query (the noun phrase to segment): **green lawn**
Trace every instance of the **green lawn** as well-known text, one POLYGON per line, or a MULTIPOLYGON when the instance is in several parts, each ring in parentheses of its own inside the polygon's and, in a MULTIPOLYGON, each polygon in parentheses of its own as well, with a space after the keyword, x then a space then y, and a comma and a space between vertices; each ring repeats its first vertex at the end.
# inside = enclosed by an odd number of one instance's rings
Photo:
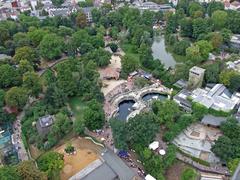
POLYGON ((134 45, 127 43, 122 43, 121 46, 122 50, 127 54, 131 56, 136 58, 140 65, 139 59, 139 55, 137 51, 135 50, 137 49, 134 45))
POLYGON ((70 99, 69 103, 71 108, 74 113, 75 118, 78 119, 83 119, 83 113, 86 107, 86 105, 82 100, 80 97, 74 97, 70 99))

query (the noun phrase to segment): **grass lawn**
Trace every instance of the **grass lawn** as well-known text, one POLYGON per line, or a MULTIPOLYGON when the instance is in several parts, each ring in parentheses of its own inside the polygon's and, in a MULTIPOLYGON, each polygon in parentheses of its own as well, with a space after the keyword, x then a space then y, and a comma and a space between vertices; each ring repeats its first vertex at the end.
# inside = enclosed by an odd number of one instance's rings
POLYGON ((121 47, 125 53, 130 55, 136 58, 138 61, 139 63, 139 55, 137 51, 135 50, 137 49, 134 45, 127 43, 123 43, 122 42, 121 47))
POLYGON ((71 108, 74 113, 75 118, 78 119, 83 119, 83 113, 86 107, 86 104, 82 101, 80 97, 74 97, 70 99, 69 103, 71 108))

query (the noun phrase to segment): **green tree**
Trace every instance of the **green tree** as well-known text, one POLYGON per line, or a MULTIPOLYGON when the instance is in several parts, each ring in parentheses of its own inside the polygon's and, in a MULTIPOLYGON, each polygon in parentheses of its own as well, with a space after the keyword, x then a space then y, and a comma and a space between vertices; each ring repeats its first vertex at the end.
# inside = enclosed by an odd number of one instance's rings
POLYGON ((206 62, 207 58, 208 60, 209 54, 213 49, 212 44, 209 42, 205 40, 201 40, 195 43, 197 47, 198 46, 199 47, 199 51, 204 61, 205 60, 206 62))
POLYGON ((181 29, 180 30, 181 36, 188 37, 192 37, 193 33, 193 23, 191 18, 187 17, 185 18, 184 18, 180 21, 180 25, 181 29))
POLYGON ((179 107, 174 101, 168 100, 164 100, 166 101, 157 101, 153 102, 152 107, 154 113, 157 117, 157 121, 162 124, 166 124, 170 126, 174 121, 174 119, 180 112, 179 107))
POLYGON ((231 174, 233 175, 238 166, 240 162, 240 158, 236 158, 231 160, 227 163, 227 166, 231 174))
POLYGON ((0 107, 1 109, 4 105, 5 90, 4 92, 4 90, 0 89, 0 107))
POLYGON ((186 51, 186 55, 187 59, 191 61, 192 63, 197 64, 202 61, 203 61, 203 57, 201 56, 200 49, 197 45, 193 45, 193 46, 187 48, 186 51))
POLYGON ((67 97, 61 88, 56 87, 56 85, 54 84, 50 84, 47 89, 47 90, 45 94, 45 99, 44 99, 46 103, 52 105, 54 107, 63 107, 65 104, 67 100, 67 97))
POLYGON ((204 34, 208 32, 209 32, 209 28, 207 22, 208 21, 202 18, 196 18, 198 19, 194 19, 193 22, 193 36, 196 40, 199 36, 199 35, 204 34))
POLYGON ((230 83, 229 88, 231 92, 239 91, 240 85, 240 75, 239 74, 235 74, 234 76, 230 78, 230 83))
POLYGON ((212 149, 211 149, 214 153, 215 154, 223 160, 227 161, 235 156, 234 145, 230 138, 226 136, 222 136, 218 138, 218 139, 212 147, 212 149))
POLYGON ((229 29, 234 33, 240 33, 240 13, 236 11, 228 11, 227 26, 228 30, 229 29))
POLYGON ((4 166, 0 168, 0 174, 1 180, 19 180, 21 179, 19 174, 20 173, 16 172, 16 168, 12 166, 4 166))
POLYGON ((15 67, 13 67, 8 64, 3 64, 5 65, 0 65, 0 87, 2 88, 6 88, 16 85, 20 84, 20 78, 21 78, 18 72, 13 68, 15 67))
POLYGON ((74 121, 73 128, 74 132, 79 135, 83 135, 84 133, 85 128, 85 124, 83 119, 77 119, 74 121))
POLYGON ((207 12, 210 17, 213 13, 214 12, 218 10, 224 10, 224 4, 220 2, 212 1, 208 4, 207 11, 207 12))
POLYGON ((220 31, 220 33, 223 39, 223 42, 228 44, 230 41, 232 34, 231 30, 224 28, 220 31))
POLYGON ((47 180, 47 178, 46 174, 38 170, 35 165, 34 162, 30 161, 25 161, 21 162, 21 163, 17 165, 17 173, 19 173, 20 177, 20 179, 33 180, 47 180))
POLYGON ((141 113, 143 114, 136 115, 134 118, 130 119, 129 120, 127 124, 127 140, 128 144, 132 147, 135 145, 139 145, 143 147, 146 146, 147 146, 154 140, 155 136, 159 129, 159 125, 155 122, 155 118, 153 114, 149 113, 141 113))
POLYGON ((10 37, 9 33, 7 29, 3 27, 0 27, 0 45, 3 45, 5 41, 9 39, 10 37))
POLYGON ((24 107, 27 102, 28 98, 28 94, 26 89, 19 87, 13 87, 7 91, 5 97, 5 101, 7 105, 11 107, 15 107, 21 109, 24 107))
POLYGON ((47 33, 48 32, 42 29, 35 29, 33 30, 28 32, 28 34, 27 34, 30 40, 32 45, 35 47, 37 47, 39 45, 43 38, 47 33))
POLYGON ((32 63, 36 62, 37 58, 37 56, 35 50, 33 48, 26 46, 22 47, 21 47, 17 49, 15 54, 13 58, 15 63, 19 64, 21 60, 26 60, 30 62, 31 63, 32 63))
POLYGON ((194 169, 190 168, 186 168, 182 173, 181 176, 181 180, 196 180, 197 176, 197 174, 194 169))
POLYGON ((114 141, 115 147, 122 150, 126 150, 128 149, 127 140, 127 133, 126 126, 125 122, 115 119, 111 119, 113 120, 110 120, 110 123, 113 134, 114 141))
POLYGON ((231 83, 230 81, 235 75, 236 77, 236 72, 232 70, 224 70, 226 71, 222 71, 219 76, 219 79, 220 83, 221 83, 229 87, 231 83))
POLYGON ((191 17, 194 17, 195 12, 199 11, 203 12, 203 8, 200 3, 196 2, 190 2, 189 6, 189 10, 188 10, 191 17))
POLYGON ((64 0, 54 0, 52 1, 53 5, 57 6, 61 6, 64 2, 64 0))
POLYGON ((40 55, 44 58, 48 60, 53 60, 61 56, 61 54, 63 51, 64 42, 63 39, 55 34, 46 34, 42 40, 39 45, 40 55))
POLYGON ((138 69, 139 67, 139 63, 137 59, 132 55, 127 54, 123 57, 122 62, 122 72, 121 70, 122 76, 126 78, 128 75, 130 73, 138 69))
POLYGON ((210 33, 210 40, 212 45, 215 50, 219 50, 217 49, 220 48, 220 47, 223 43, 223 38, 221 34, 222 33, 212 32, 214 33, 210 33))
POLYGON ((30 95, 37 96, 41 92, 42 88, 42 84, 40 78, 37 73, 32 72, 28 72, 23 75, 23 87, 27 89, 28 90, 29 90, 30 95))
POLYGON ((102 105, 94 99, 87 103, 88 107, 85 110, 83 116, 85 121, 86 127, 90 130, 92 130, 101 129, 104 123, 105 117, 104 112, 102 108, 102 105))
POLYGON ((27 72, 33 72, 34 70, 34 69, 31 64, 28 60, 21 60, 19 63, 18 70, 21 75, 22 75, 27 72))
POLYGON ((64 167, 64 161, 63 159, 64 155, 56 152, 50 151, 42 155, 37 159, 37 163, 40 170, 47 173, 49 178, 52 179, 56 179, 58 177, 59 179, 61 169, 64 167))
POLYGON ((208 66, 204 66, 205 70, 206 69, 204 78, 206 83, 218 83, 219 81, 219 75, 222 69, 221 67, 221 65, 222 67, 221 62, 215 62, 217 63, 206 65, 208 66))
POLYGON ((212 20, 214 25, 214 29, 219 30, 220 30, 225 27, 225 26, 227 22, 227 16, 228 16, 227 12, 226 12, 222 10, 216 10, 218 11, 214 11, 211 17, 212 20))
POLYGON ((176 43, 175 43, 174 47, 173 52, 179 55, 186 55, 186 49, 191 45, 189 41, 183 40, 178 42, 176 43))
POLYGON ((87 18, 85 14, 81 11, 79 12, 78 13, 76 19, 76 25, 81 28, 83 28, 87 26, 87 18))

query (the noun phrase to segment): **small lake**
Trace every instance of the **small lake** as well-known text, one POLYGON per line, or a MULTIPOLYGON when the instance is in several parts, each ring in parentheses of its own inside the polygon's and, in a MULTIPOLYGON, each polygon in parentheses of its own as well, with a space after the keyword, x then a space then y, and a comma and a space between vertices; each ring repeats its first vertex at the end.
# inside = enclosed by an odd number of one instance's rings
POLYGON ((124 100, 126 101, 122 101, 119 105, 119 111, 116 117, 117 119, 125 121, 126 120, 128 115, 131 113, 132 107, 135 103, 135 101, 131 100, 124 100))
POLYGON ((176 62, 174 58, 170 52, 167 52, 165 44, 165 41, 164 36, 160 35, 161 36, 155 36, 154 39, 152 46, 152 52, 153 52, 152 54, 154 59, 159 59, 162 63, 163 65, 164 63, 165 68, 169 68, 170 67, 174 68, 176 64, 176 62))
POLYGON ((159 93, 150 93, 145 95, 141 98, 145 101, 147 101, 151 99, 158 100, 163 100, 167 98, 167 96, 165 95, 163 95, 159 93))

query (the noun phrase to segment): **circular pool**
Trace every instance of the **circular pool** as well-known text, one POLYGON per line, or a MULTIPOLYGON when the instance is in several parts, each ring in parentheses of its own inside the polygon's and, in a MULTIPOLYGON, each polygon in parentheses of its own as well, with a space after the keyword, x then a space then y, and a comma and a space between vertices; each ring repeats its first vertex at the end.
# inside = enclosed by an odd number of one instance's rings
POLYGON ((147 93, 149 94, 145 94, 142 98, 144 101, 153 100, 163 100, 167 98, 167 95, 165 95, 158 93, 147 93))
POLYGON ((133 100, 125 100, 121 102, 120 102, 118 106, 119 108, 119 110, 116 116, 116 120, 117 119, 121 120, 126 121, 127 117, 131 112, 132 111, 132 107, 135 103, 135 101, 133 100))

